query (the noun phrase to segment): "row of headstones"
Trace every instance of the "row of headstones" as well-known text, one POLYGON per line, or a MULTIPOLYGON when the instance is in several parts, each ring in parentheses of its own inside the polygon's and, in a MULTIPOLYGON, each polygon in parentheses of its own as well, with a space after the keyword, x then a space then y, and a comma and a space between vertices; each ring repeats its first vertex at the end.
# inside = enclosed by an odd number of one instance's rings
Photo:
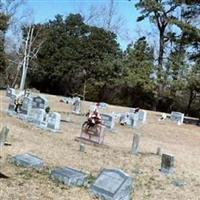
POLYGON ((117 115, 113 113, 114 114, 104 114, 106 113, 101 114, 102 118, 102 122, 104 126, 110 130, 113 130, 115 126, 115 121, 118 120, 120 124, 123 123, 133 128, 140 126, 138 125, 143 125, 146 121, 147 116, 147 112, 143 110, 140 110, 140 111, 136 113, 132 112, 124 113, 117 115))
MULTIPOLYGON (((93 196, 106 200, 128 200, 132 199, 133 185, 133 178, 121 170, 119 169, 103 169, 94 182, 90 187, 90 191, 93 196)), ((67 167, 61 168, 60 167, 51 171, 50 176, 54 181, 60 182, 68 186, 87 186, 89 179, 88 174, 79 170, 67 167)), ((44 161, 36 156, 27 153, 27 154, 18 155, 11 158, 11 161, 18 166, 33 168, 37 169, 42 170, 44 166, 44 161)), ((168 174, 174 172, 174 163, 175 161, 174 156, 166 154, 162 154, 161 165, 161 172, 168 174)))
POLYGON ((55 131, 59 131, 60 127, 60 124, 61 116, 59 113, 55 112, 46 113, 45 108, 48 107, 48 101, 46 98, 39 96, 33 97, 29 96, 25 96, 23 99, 23 103, 18 113, 15 112, 15 104, 14 102, 17 97, 16 94, 13 94, 9 96, 10 98, 10 100, 7 113, 12 116, 15 115, 24 120, 25 121, 32 123, 41 128, 49 129, 50 130, 55 131))
MULTIPOLYGON (((93 197, 97 197, 106 200, 128 200, 132 199, 133 185, 133 178, 121 170, 119 169, 103 169, 94 182, 94 183, 89 186, 89 190, 93 197)), ((61 168, 60 167, 51 171, 50 178, 55 181, 62 183, 68 186, 88 186, 90 180, 90 176, 86 173, 79 170, 67 167, 61 168)), ((21 154, 23 155, 18 155, 11 158, 11 161, 18 166, 33 168, 37 169, 42 170, 44 166, 44 161, 36 156, 29 154, 21 154)))

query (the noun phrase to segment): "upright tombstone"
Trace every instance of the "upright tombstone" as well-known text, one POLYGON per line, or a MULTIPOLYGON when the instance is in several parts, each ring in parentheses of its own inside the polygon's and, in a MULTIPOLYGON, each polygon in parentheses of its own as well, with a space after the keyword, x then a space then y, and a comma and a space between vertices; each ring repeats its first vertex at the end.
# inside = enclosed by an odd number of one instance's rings
POLYGON ((131 153, 133 154, 137 154, 139 150, 139 149, 140 135, 138 134, 134 134, 132 146, 131 153))
POLYGON ((20 108, 20 114, 28 116, 30 113, 32 106, 32 98, 30 97, 26 97, 26 95, 23 99, 23 102, 21 107, 20 108))
POLYGON ((179 125, 183 124, 184 118, 184 114, 179 112, 171 112, 171 117, 170 117, 172 121, 177 123, 179 125))
POLYGON ((99 176, 97 178, 93 185, 90 187, 90 191, 94 197, 96 197, 105 200, 130 200, 132 199, 133 185, 133 179, 127 174, 121 170, 117 169, 103 169, 99 176))
POLYGON ((102 120, 102 124, 107 128, 110 130, 114 130, 113 129, 115 126, 115 119, 113 115, 105 114, 101 114, 102 120))
POLYGON ((175 157, 173 155, 167 154, 162 154, 161 161, 161 172, 166 173, 166 174, 173 173, 175 170, 175 157))
MULTIPOLYGON (((1 151, 3 151, 2 150, 2 146, 3 147, 7 140, 9 129, 7 127, 3 127, 0 133, 0 151, 1 151)), ((0 152, 0 157, 1 155, 1 153, 2 152, 0 152)))
POLYGON ((15 109, 15 101, 17 97, 15 96, 17 95, 12 95, 10 99, 9 98, 9 103, 7 113, 9 115, 15 115, 16 114, 15 109))
POLYGON ((45 120, 46 113, 44 109, 31 109, 30 113, 28 117, 28 121, 33 123, 37 125, 42 125, 45 120))
POLYGON ((8 87, 6 91, 6 96, 11 98, 13 95, 16 95, 16 93, 15 89, 11 88, 8 87))
POLYGON ((79 97, 74 97, 73 100, 72 108, 72 112, 76 114, 80 114, 81 112, 81 101, 79 97))
POLYGON ((32 100, 32 109, 45 109, 48 105, 48 100, 46 98, 39 96, 35 96, 37 97, 33 97, 32 100))
POLYGON ((140 110, 138 114, 138 117, 139 123, 144 124, 146 121, 147 116, 147 112, 143 110, 140 110))
POLYGON ((79 170, 67 167, 63 168, 58 168, 52 171, 50 177, 54 180, 62 183, 69 186, 83 186, 86 181, 86 179, 88 175, 85 173, 79 170))
POLYGON ((138 112, 136 113, 129 113, 128 117, 127 124, 128 125, 133 128, 137 127, 139 123, 139 113, 138 112))
POLYGON ((11 158, 11 160, 14 164, 18 166, 22 166, 28 168, 42 169, 44 165, 44 164, 43 160, 36 156, 28 153, 20 155, 17 155, 11 158))
POLYGON ((61 115, 59 113, 55 112, 52 112, 48 114, 47 121, 47 128, 52 129, 50 130, 58 131, 60 128, 61 115))
POLYGON ((83 125, 81 132, 81 133, 80 137, 76 138, 76 140, 85 142, 84 141, 94 144, 99 144, 99 145, 103 144, 104 140, 105 133, 104 130, 105 127, 102 125, 96 125, 92 127, 88 128, 87 125, 83 125))

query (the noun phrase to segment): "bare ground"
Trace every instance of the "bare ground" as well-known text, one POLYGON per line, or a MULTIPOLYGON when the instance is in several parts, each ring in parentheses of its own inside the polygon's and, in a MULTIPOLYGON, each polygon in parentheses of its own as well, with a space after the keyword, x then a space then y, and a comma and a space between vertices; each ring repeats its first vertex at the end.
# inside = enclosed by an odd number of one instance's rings
MULTIPOLYGON (((137 130, 117 125, 115 133, 106 132, 105 141, 105 145, 101 147, 97 147, 89 145, 85 145, 86 153, 79 152, 79 143, 74 141, 75 137, 79 136, 81 124, 84 120, 84 117, 71 115, 72 123, 61 122, 61 133, 57 134, 42 130, 25 123, 17 118, 6 116, 6 111, 8 104, 4 92, 0 91, 0 117, 1 127, 7 125, 10 130, 9 142, 11 142, 13 146, 5 146, 3 149, 2 159, 0 159, 0 172, 5 174, 11 178, 7 179, 0 179, 0 200, 87 200, 93 199, 86 188, 80 187, 69 188, 63 185, 52 182, 49 178, 49 171, 57 166, 65 166, 77 168, 86 172, 91 173, 95 178, 103 168, 119 168, 123 170, 133 177, 135 183, 133 199, 138 200, 200 200, 200 127, 192 125, 186 125, 178 126, 167 120, 163 122, 158 121, 159 113, 148 111, 147 123, 141 128, 137 130), (38 172, 28 169, 17 167, 9 163, 9 157, 28 152, 34 154, 43 159, 47 167, 44 171, 38 172), (176 173, 169 176, 164 175, 159 171, 160 167, 161 158, 155 154, 157 147, 162 147, 163 151, 175 155, 176 163, 176 173), (139 155, 131 155, 130 151, 134 132, 138 132, 142 134, 139 155), (182 187, 178 187, 173 184, 173 180, 181 180, 187 184, 182 187)), ((66 117, 66 113, 71 111, 70 106, 59 102, 59 97, 47 95, 51 109, 61 113, 64 120, 66 117)), ((123 112, 128 110, 128 108, 113 106, 109 106, 107 112, 123 112)), ((83 109, 86 112, 89 106, 89 102, 84 102, 83 109)))

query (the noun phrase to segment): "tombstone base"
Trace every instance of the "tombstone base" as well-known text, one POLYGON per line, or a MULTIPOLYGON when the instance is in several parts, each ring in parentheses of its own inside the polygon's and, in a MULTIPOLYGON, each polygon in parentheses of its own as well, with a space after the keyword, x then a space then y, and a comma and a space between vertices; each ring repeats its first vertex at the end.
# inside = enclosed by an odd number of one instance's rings
POLYGON ((76 136, 75 141, 84 143, 85 144, 96 146, 102 146, 102 144, 97 143, 99 142, 91 141, 91 140, 79 137, 77 137, 76 136))

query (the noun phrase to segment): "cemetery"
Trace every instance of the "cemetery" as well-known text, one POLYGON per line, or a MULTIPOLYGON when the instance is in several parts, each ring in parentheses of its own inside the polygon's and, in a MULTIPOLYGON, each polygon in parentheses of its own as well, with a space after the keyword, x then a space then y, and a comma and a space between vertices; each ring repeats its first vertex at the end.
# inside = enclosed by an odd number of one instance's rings
MULTIPOLYGON (((5 91, 0 91, 0 98, 2 103, 0 119, 2 123, 6 125, 4 129, 5 135, 0 136, 1 152, 1 165, 0 172, 9 178, 5 179, 1 178, 1 189, 7 191, 2 198, 9 199, 13 196, 24 199, 37 197, 41 199, 57 199, 69 197, 75 200, 79 199, 88 200, 92 200, 94 197, 109 200, 154 199, 194 199, 193 195, 200 195, 199 190, 200 179, 199 170, 199 162, 200 140, 199 127, 192 124, 185 124, 181 113, 172 113, 171 118, 167 118, 163 121, 159 121, 159 116, 157 112, 142 110, 138 111, 136 123, 140 124, 133 129, 130 121, 123 127, 119 119, 124 117, 124 113, 134 117, 132 109, 124 107, 109 105, 105 110, 101 111, 102 119, 103 123, 101 131, 92 130, 88 133, 82 126, 86 116, 80 115, 69 115, 72 119, 72 123, 65 123, 61 120, 66 118, 73 108, 70 104, 64 104, 59 101, 60 97, 44 94, 33 94, 26 98, 21 109, 20 115, 14 113, 13 100, 7 95, 5 91), (47 117, 44 109, 46 106, 50 106, 51 109, 47 117), (59 131, 61 134, 48 134, 49 130, 59 131), (8 187, 9 181, 12 177, 12 184, 8 187), (10 146, 4 145, 7 141, 11 144, 10 146), (89 144, 97 142, 98 146, 89 144), (75 141, 76 137, 81 140, 75 141), (98 132, 101 135, 94 135, 98 132), (90 142, 83 143, 85 140, 90 142), (176 189, 176 193, 172 192, 176 189), (15 191, 19 191, 16 195, 15 191), (114 132, 109 129, 114 129, 114 132)), ((82 107, 85 114, 91 107, 91 102, 81 101, 82 107)))

